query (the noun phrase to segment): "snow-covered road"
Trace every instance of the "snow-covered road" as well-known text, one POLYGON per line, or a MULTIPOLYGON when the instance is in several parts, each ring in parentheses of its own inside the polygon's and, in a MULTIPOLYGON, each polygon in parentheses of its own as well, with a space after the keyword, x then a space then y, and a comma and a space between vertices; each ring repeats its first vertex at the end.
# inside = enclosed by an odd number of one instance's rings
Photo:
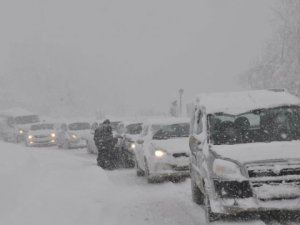
MULTIPOLYGON (((196 225, 206 224, 202 208, 191 201, 189 180, 174 184, 170 182, 148 185, 144 179, 136 176, 134 170, 104 171, 95 165, 95 156, 87 154, 85 150, 61 150, 54 148, 27 148, 20 145, 9 144, 0 142, 0 225, 124 225, 196 225)), ((261 221, 249 221, 242 224, 265 224, 261 221)), ((221 224, 241 224, 241 221, 228 221, 221 224)))

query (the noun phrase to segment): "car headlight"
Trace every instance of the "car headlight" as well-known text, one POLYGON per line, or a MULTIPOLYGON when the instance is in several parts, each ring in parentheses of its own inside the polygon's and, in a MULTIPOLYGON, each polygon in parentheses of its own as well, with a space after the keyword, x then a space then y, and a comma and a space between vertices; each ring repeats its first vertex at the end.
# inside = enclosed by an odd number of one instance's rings
POLYGON ((136 148, 136 144, 135 143, 131 143, 130 145, 130 149, 134 150, 136 148))
POLYGON ((55 133, 51 133, 51 137, 54 138, 56 137, 56 134, 55 133))
POLYGON ((28 139, 32 139, 33 137, 34 136, 30 135, 29 134, 28 139))
POLYGON ((78 138, 77 135, 73 134, 70 136, 74 139, 77 139, 78 138))
POLYGON ((219 159, 215 159, 213 165, 213 172, 218 176, 227 179, 236 179, 234 180, 240 179, 244 179, 246 178, 242 175, 240 167, 236 164, 230 161, 219 159))
POLYGON ((165 157, 167 153, 166 152, 166 151, 158 149, 157 148, 154 152, 155 157, 160 158, 164 157, 164 155, 165 157))
POLYGON ((19 134, 23 134, 25 132, 23 130, 19 130, 19 134))

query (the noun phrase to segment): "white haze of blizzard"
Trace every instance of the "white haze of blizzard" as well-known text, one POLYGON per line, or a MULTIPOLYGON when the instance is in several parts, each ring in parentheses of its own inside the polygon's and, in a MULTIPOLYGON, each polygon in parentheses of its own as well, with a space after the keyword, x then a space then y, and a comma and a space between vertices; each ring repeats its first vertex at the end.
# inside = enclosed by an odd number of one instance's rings
POLYGON ((205 91, 225 91, 239 88, 236 83, 235 76, 248 68, 251 61, 259 54, 262 43, 268 36, 270 32, 269 24, 271 0, 253 0, 249 1, 227 0, 193 0, 187 1, 175 0, 155 1, 123 0, 114 1, 104 0, 100 1, 58 0, 45 1, 31 0, 26 1, 19 0, 13 1, 3 0, 0 4, 0 22, 2 29, 0 40, 1 77, 4 88, 8 88, 24 102, 44 102, 47 98, 47 104, 33 105, 40 110, 59 114, 62 107, 68 107, 73 110, 90 112, 96 108, 103 108, 107 111, 122 111, 132 109, 154 108, 166 112, 170 101, 177 96, 177 90, 181 87, 185 89, 185 102, 197 93, 205 91), (71 95, 79 104, 66 102, 71 95), (54 107, 58 110, 50 109, 54 107))
MULTIPOLYGON (((64 151, 53 148, 28 148, 0 142, 0 178, 1 182, 0 189, 0 225, 7 225, 100 225, 159 225, 206 224, 202 208, 191 202, 190 181, 179 184, 168 183, 149 186, 143 178, 137 178, 132 170, 105 172, 95 165, 95 158, 83 151, 64 151)), ((264 223, 257 221, 253 221, 245 224, 259 225, 264 223)), ((222 224, 241 224, 237 221, 222 224)))

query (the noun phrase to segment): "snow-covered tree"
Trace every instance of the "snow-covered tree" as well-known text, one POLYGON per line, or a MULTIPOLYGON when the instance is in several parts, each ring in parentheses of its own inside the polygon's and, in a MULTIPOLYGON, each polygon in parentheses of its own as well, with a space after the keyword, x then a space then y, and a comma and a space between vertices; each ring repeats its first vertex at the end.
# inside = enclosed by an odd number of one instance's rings
POLYGON ((263 55, 247 72, 242 75, 241 80, 243 83, 254 89, 271 88, 285 88, 295 94, 299 94, 300 74, 300 0, 280 0, 273 10, 275 17, 275 31, 270 41, 266 44, 263 55))

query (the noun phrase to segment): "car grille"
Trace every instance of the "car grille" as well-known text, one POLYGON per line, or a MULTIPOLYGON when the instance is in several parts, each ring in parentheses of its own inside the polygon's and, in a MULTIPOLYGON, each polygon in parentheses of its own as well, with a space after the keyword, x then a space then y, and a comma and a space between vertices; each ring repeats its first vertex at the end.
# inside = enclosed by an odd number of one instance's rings
POLYGON ((172 169, 176 171, 189 171, 189 166, 172 166, 172 169))
POLYGON ((47 135, 36 135, 33 137, 38 138, 47 138, 49 136, 47 135))
POLYGON ((274 162, 270 163, 265 163, 245 165, 250 179, 249 180, 253 191, 259 200, 266 201, 284 199, 291 199, 300 197, 300 162, 287 163, 289 162, 274 162))
POLYGON ((247 168, 248 174, 250 178, 267 177, 276 177, 283 176, 296 175, 300 175, 300 165, 298 164, 294 165, 284 164, 276 164, 274 165, 265 165, 251 166, 247 168))
POLYGON ((174 152, 173 157, 177 158, 182 157, 189 157, 189 154, 185 153, 175 153, 174 152))

